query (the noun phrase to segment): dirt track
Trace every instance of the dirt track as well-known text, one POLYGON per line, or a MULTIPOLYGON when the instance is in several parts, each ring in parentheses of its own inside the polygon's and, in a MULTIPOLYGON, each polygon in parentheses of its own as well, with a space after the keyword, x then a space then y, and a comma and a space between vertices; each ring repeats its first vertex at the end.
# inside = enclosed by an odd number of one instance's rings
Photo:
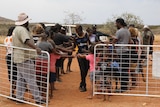
MULTIPOLYGON (((86 98, 88 95, 90 90, 90 86, 89 77, 87 77, 87 87, 88 91, 86 92, 79 92, 79 88, 78 90, 80 80, 80 76, 78 64, 76 59, 74 59, 72 63, 72 70, 74 71, 68 74, 65 74, 61 76, 62 80, 62 82, 56 82, 55 87, 56 85, 57 90, 54 91, 54 96, 52 100, 50 100, 49 107, 160 107, 160 103, 159 102, 160 98, 143 97, 139 97, 121 96, 111 96, 111 101, 103 101, 102 97, 101 95, 97 96, 93 96, 95 97, 91 100, 86 98)), ((14 102, 3 97, 0 97, 0 107, 21 107, 23 106, 28 107, 32 107, 31 105, 25 104, 18 104, 18 105, 14 102)))

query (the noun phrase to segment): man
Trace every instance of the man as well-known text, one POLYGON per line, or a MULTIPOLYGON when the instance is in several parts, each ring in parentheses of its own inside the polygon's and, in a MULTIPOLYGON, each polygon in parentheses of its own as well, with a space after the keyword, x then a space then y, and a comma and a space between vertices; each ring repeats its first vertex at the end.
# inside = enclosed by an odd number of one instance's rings
MULTIPOLYGON (((77 54, 86 54, 84 53, 88 52, 89 42, 88 36, 87 34, 83 32, 83 27, 81 25, 77 25, 75 29, 77 34, 75 37, 75 46, 79 47, 78 48, 78 50, 77 54)), ((86 77, 88 72, 89 66, 89 61, 84 58, 77 57, 78 63, 79 64, 81 80, 79 88, 80 92, 84 92, 87 91, 86 86, 86 77)))
POLYGON ((95 34, 99 42, 100 41, 103 43, 107 41, 106 38, 107 40, 109 35, 107 34, 105 34, 99 31, 97 31, 97 25, 92 25, 92 30, 94 35, 95 34))
MULTIPOLYGON (((13 32, 13 46, 22 48, 31 49, 35 49, 36 51, 37 52, 32 51, 15 48, 14 48, 13 52, 14 56, 14 61, 17 65, 17 85, 16 94, 16 98, 20 100, 23 100, 24 95, 25 91, 25 84, 27 84, 37 104, 41 104, 45 103, 45 102, 40 95, 39 90, 36 83, 36 78, 34 64, 34 59, 36 56, 36 52, 39 54, 41 54, 41 49, 34 45, 34 41, 30 33, 29 34, 29 29, 28 24, 29 26, 29 20, 30 20, 28 16, 24 13, 20 13, 18 17, 18 19, 15 23, 16 26, 13 32)), ((17 101, 20 103, 23 103, 21 102, 17 101)))
MULTIPOLYGON (((143 28, 142 36, 143 40, 143 45, 153 45, 154 39, 154 35, 150 29, 146 24, 143 28)), ((143 50, 144 58, 147 58, 147 55, 146 57, 147 53, 147 47, 144 47, 143 50)), ((152 59, 153 47, 150 47, 149 49, 149 53, 151 56, 151 61, 152 59)))
MULTIPOLYGON (((121 85, 120 90, 117 91, 119 92, 123 92, 127 90, 128 88, 129 76, 128 72, 129 66, 129 51, 128 46, 117 46, 116 49, 117 54, 119 55, 120 65, 121 72, 120 73, 120 81, 121 85)), ((125 45, 131 43, 131 36, 129 30, 127 29, 127 25, 124 21, 124 19, 120 18, 119 17, 116 21, 116 26, 118 30, 117 29, 116 35, 113 40, 113 47, 115 43, 125 45)))

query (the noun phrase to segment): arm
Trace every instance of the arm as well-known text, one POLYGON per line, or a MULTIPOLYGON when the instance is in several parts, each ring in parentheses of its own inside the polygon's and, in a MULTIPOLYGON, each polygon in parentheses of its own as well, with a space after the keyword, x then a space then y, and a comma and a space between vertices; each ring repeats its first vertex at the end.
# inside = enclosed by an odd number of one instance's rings
POLYGON ((25 43, 30 47, 34 49, 36 49, 37 53, 37 54, 41 54, 41 49, 39 48, 35 45, 34 44, 30 39, 27 39, 25 43))
POLYGON ((86 55, 78 54, 77 53, 77 57, 82 58, 86 58, 86 55))

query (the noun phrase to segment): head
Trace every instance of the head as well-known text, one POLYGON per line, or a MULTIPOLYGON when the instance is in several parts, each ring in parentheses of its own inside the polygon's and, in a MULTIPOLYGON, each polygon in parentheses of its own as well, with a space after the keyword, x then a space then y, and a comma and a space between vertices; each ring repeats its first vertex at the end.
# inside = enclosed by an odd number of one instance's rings
POLYGON ((62 26, 60 30, 61 33, 66 35, 66 27, 62 26))
POLYGON ((42 25, 40 24, 36 24, 36 25, 32 27, 32 31, 33 35, 36 35, 44 33, 44 29, 42 25))
POLYGON ((143 30, 145 31, 150 30, 149 26, 145 25, 144 24, 143 30))
POLYGON ((28 15, 24 13, 20 13, 18 16, 18 20, 16 20, 15 25, 19 25, 20 26, 25 24, 31 20, 28 16, 28 15))
POLYGON ((62 25, 61 25, 57 23, 58 24, 55 24, 54 28, 56 33, 59 32, 60 32, 62 25))
POLYGON ((97 29, 97 25, 92 25, 93 34, 94 33, 96 33, 97 29))
POLYGON ((83 33, 83 29, 81 25, 80 25, 76 26, 75 30, 76 28, 76 33, 80 36, 82 36, 83 33))
POLYGON ((16 27, 10 27, 8 31, 7 36, 11 36, 13 31, 15 28, 16 27))
POLYGON ((39 23, 43 28, 44 30, 46 27, 44 23, 39 23))
POLYGON ((130 30, 131 37, 137 37, 138 35, 136 29, 133 27, 129 27, 129 32, 130 30))
POLYGON ((119 29, 123 27, 126 27, 127 25, 124 20, 125 19, 119 18, 117 19, 116 20, 116 25, 117 29, 119 29))
POLYGON ((91 36, 93 34, 93 30, 92 29, 88 27, 86 30, 89 36, 91 36))

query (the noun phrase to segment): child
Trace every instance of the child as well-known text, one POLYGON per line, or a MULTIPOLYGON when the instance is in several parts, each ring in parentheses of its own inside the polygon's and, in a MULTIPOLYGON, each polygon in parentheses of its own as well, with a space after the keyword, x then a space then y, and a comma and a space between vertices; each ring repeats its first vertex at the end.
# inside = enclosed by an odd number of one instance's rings
MULTIPOLYGON (((37 81, 38 79, 37 83, 41 92, 44 97, 46 97, 45 91, 46 93, 47 79, 47 71, 48 63, 48 59, 47 55, 43 53, 43 54, 40 55, 36 60, 36 69, 37 81)), ((47 36, 48 35, 44 34, 42 35, 41 35, 40 39, 37 43, 37 45, 41 50, 49 52, 50 55, 52 53, 54 49, 52 45, 47 40, 47 36)))
POLYGON ((16 88, 17 74, 17 68, 15 63, 12 64, 14 65, 10 65, 13 63, 11 63, 12 59, 11 61, 12 54, 11 56, 12 52, 12 48, 9 46, 12 46, 12 33, 15 27, 10 27, 8 31, 7 37, 5 38, 4 43, 7 47, 7 51, 6 60, 8 71, 8 75, 9 81, 12 81, 12 93, 10 96, 15 98, 16 96, 14 94, 16 88), (12 67, 12 71, 11 70, 11 66, 12 67), (11 75, 11 71, 12 73, 12 76, 11 75), (12 78, 12 80, 10 79, 12 78))
POLYGON ((93 95, 93 79, 94 65, 94 45, 91 45, 89 49, 90 53, 91 54, 86 55, 78 54, 77 57, 86 58, 88 60, 89 60, 90 71, 90 75, 91 87, 91 92, 89 96, 86 98, 91 99, 92 99, 93 95))

